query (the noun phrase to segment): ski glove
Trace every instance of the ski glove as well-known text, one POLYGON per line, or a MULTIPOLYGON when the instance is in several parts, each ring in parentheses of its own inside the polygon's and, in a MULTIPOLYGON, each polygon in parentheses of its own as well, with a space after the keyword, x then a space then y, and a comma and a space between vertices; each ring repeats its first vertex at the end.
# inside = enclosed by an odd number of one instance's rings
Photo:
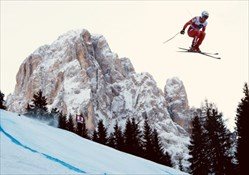
POLYGON ((185 30, 183 29, 179 32, 182 34, 186 33, 185 32, 185 30))

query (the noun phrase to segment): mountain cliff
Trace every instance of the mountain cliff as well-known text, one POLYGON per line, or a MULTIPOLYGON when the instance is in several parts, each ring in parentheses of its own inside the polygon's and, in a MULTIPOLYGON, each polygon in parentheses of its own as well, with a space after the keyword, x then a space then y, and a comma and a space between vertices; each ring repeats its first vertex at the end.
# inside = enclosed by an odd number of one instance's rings
POLYGON ((167 102, 167 109, 173 121, 180 125, 182 127, 188 132, 191 132, 191 128, 192 126, 191 121, 193 117, 196 110, 194 108, 190 108, 188 102, 187 94, 183 83, 179 78, 175 77, 172 78, 167 80, 164 89, 165 98, 167 102))
POLYGON ((7 105, 9 110, 23 114, 27 105, 38 90, 42 90, 48 101, 49 108, 57 108, 65 114, 76 114, 83 113, 86 120, 87 128, 91 130, 95 128, 98 121, 102 119, 107 127, 111 128, 117 120, 123 127, 127 117, 134 117, 143 125, 144 117, 147 116, 151 127, 157 129, 164 146, 171 154, 176 165, 180 156, 183 160, 183 164, 187 166, 188 150, 189 138, 185 126, 184 117, 187 121, 188 116, 183 112, 189 110, 185 89, 178 99, 176 89, 171 87, 175 86, 173 81, 179 81, 175 78, 167 83, 164 94, 158 87, 152 76, 148 73, 136 73, 131 61, 127 58, 119 58, 118 55, 112 52, 105 38, 101 35, 91 35, 86 29, 81 30, 72 30, 60 36, 52 44, 43 46, 39 48, 26 58, 20 67, 16 77, 16 85, 14 93, 7 98, 7 105))

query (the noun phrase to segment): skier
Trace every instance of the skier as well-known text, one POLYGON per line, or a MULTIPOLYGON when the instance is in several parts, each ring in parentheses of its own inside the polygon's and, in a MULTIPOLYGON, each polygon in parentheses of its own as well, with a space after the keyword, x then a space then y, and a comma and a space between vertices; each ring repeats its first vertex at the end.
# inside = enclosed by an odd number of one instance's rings
POLYGON ((209 13, 207 11, 203 11, 200 16, 195 17, 189 21, 184 25, 182 31, 181 29, 180 33, 183 34, 185 33, 185 29, 190 25, 190 27, 188 29, 188 33, 189 37, 193 37, 193 39, 191 47, 189 51, 196 52, 201 52, 200 48, 199 47, 204 39, 206 34, 205 32, 207 24, 207 20, 209 16, 209 13))

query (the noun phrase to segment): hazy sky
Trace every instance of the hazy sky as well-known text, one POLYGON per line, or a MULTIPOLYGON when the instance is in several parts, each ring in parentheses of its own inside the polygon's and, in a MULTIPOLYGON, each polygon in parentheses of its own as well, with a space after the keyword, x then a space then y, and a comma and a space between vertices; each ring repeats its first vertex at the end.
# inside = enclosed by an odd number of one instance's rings
POLYGON ((93 34, 101 34, 105 36, 113 52, 117 53, 121 57, 126 57, 130 58, 137 72, 149 72, 157 82, 162 91, 167 79, 176 76, 182 80, 185 86, 188 96, 190 106, 194 106, 199 107, 206 97, 209 101, 214 102, 223 113, 225 118, 229 119, 230 126, 233 126, 233 121, 238 103, 243 95, 242 90, 244 82, 248 82, 248 1, 155 1, 117 1, 41 1, 37 2, 27 1, 1 1, 1 76, 0 87, 6 96, 14 91, 16 75, 21 64, 25 58, 40 46, 46 44, 51 44, 60 35, 72 29, 79 29, 84 28, 93 34), (208 11, 210 14, 206 31, 206 37, 200 48, 204 51, 219 52, 222 58, 218 60, 197 54, 176 52, 179 47, 183 47, 188 48, 191 44, 192 39, 185 35, 179 35, 173 40, 164 45, 163 42, 174 35, 181 30, 183 25, 194 16, 198 16, 204 10, 208 11))

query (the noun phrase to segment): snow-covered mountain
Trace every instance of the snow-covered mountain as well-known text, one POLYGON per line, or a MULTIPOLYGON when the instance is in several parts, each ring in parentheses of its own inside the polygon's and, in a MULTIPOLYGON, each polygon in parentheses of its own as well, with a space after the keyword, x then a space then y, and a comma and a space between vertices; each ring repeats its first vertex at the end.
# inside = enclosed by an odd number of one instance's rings
POLYGON ((49 126, 38 121, 13 113, 1 110, 0 111, 0 117, 1 121, 0 130, 0 144, 1 148, 0 161, 0 174, 87 174, 142 174, 149 175, 153 174, 164 175, 187 175, 187 174, 171 168, 131 155, 127 154, 97 143, 82 138, 70 132, 49 126))
MULTIPOLYGON (((167 91, 166 95, 158 88, 156 83, 152 76, 148 73, 136 73, 133 66, 128 58, 119 58, 117 54, 113 53, 109 47, 108 43, 102 35, 91 35, 87 30, 72 30, 62 35, 50 45, 46 45, 39 48, 26 58, 20 67, 16 79, 17 81, 14 93, 7 98, 7 104, 8 110, 23 114, 27 105, 31 100, 34 93, 41 89, 43 93, 48 99, 49 108, 57 108, 67 114, 74 114, 83 113, 87 124, 87 128, 91 130, 95 128, 98 121, 102 119, 107 127, 111 130, 113 125, 117 120, 122 126, 128 117, 135 117, 142 125, 145 117, 147 115, 151 127, 157 129, 161 138, 165 148, 172 155, 174 163, 177 165, 179 158, 183 158, 183 164, 187 166, 188 151, 187 146, 189 142, 188 134, 181 126, 173 121, 168 111, 170 105, 175 103, 166 99, 169 94, 176 93, 172 87, 167 91)), ((173 115, 177 115, 177 110, 174 111, 173 115)), ((184 113, 179 109, 181 114, 184 113)), ((189 117, 185 116, 186 120, 189 117)), ((179 99, 174 100, 179 101, 179 99)))
POLYGON ((175 77, 172 78, 167 80, 164 89, 165 98, 167 102, 167 108, 170 115, 174 122, 175 122, 184 128, 187 132, 191 132, 191 128, 192 126, 191 121, 196 111, 196 109, 192 108, 189 107, 187 95, 184 84, 183 83, 179 78, 175 77))

